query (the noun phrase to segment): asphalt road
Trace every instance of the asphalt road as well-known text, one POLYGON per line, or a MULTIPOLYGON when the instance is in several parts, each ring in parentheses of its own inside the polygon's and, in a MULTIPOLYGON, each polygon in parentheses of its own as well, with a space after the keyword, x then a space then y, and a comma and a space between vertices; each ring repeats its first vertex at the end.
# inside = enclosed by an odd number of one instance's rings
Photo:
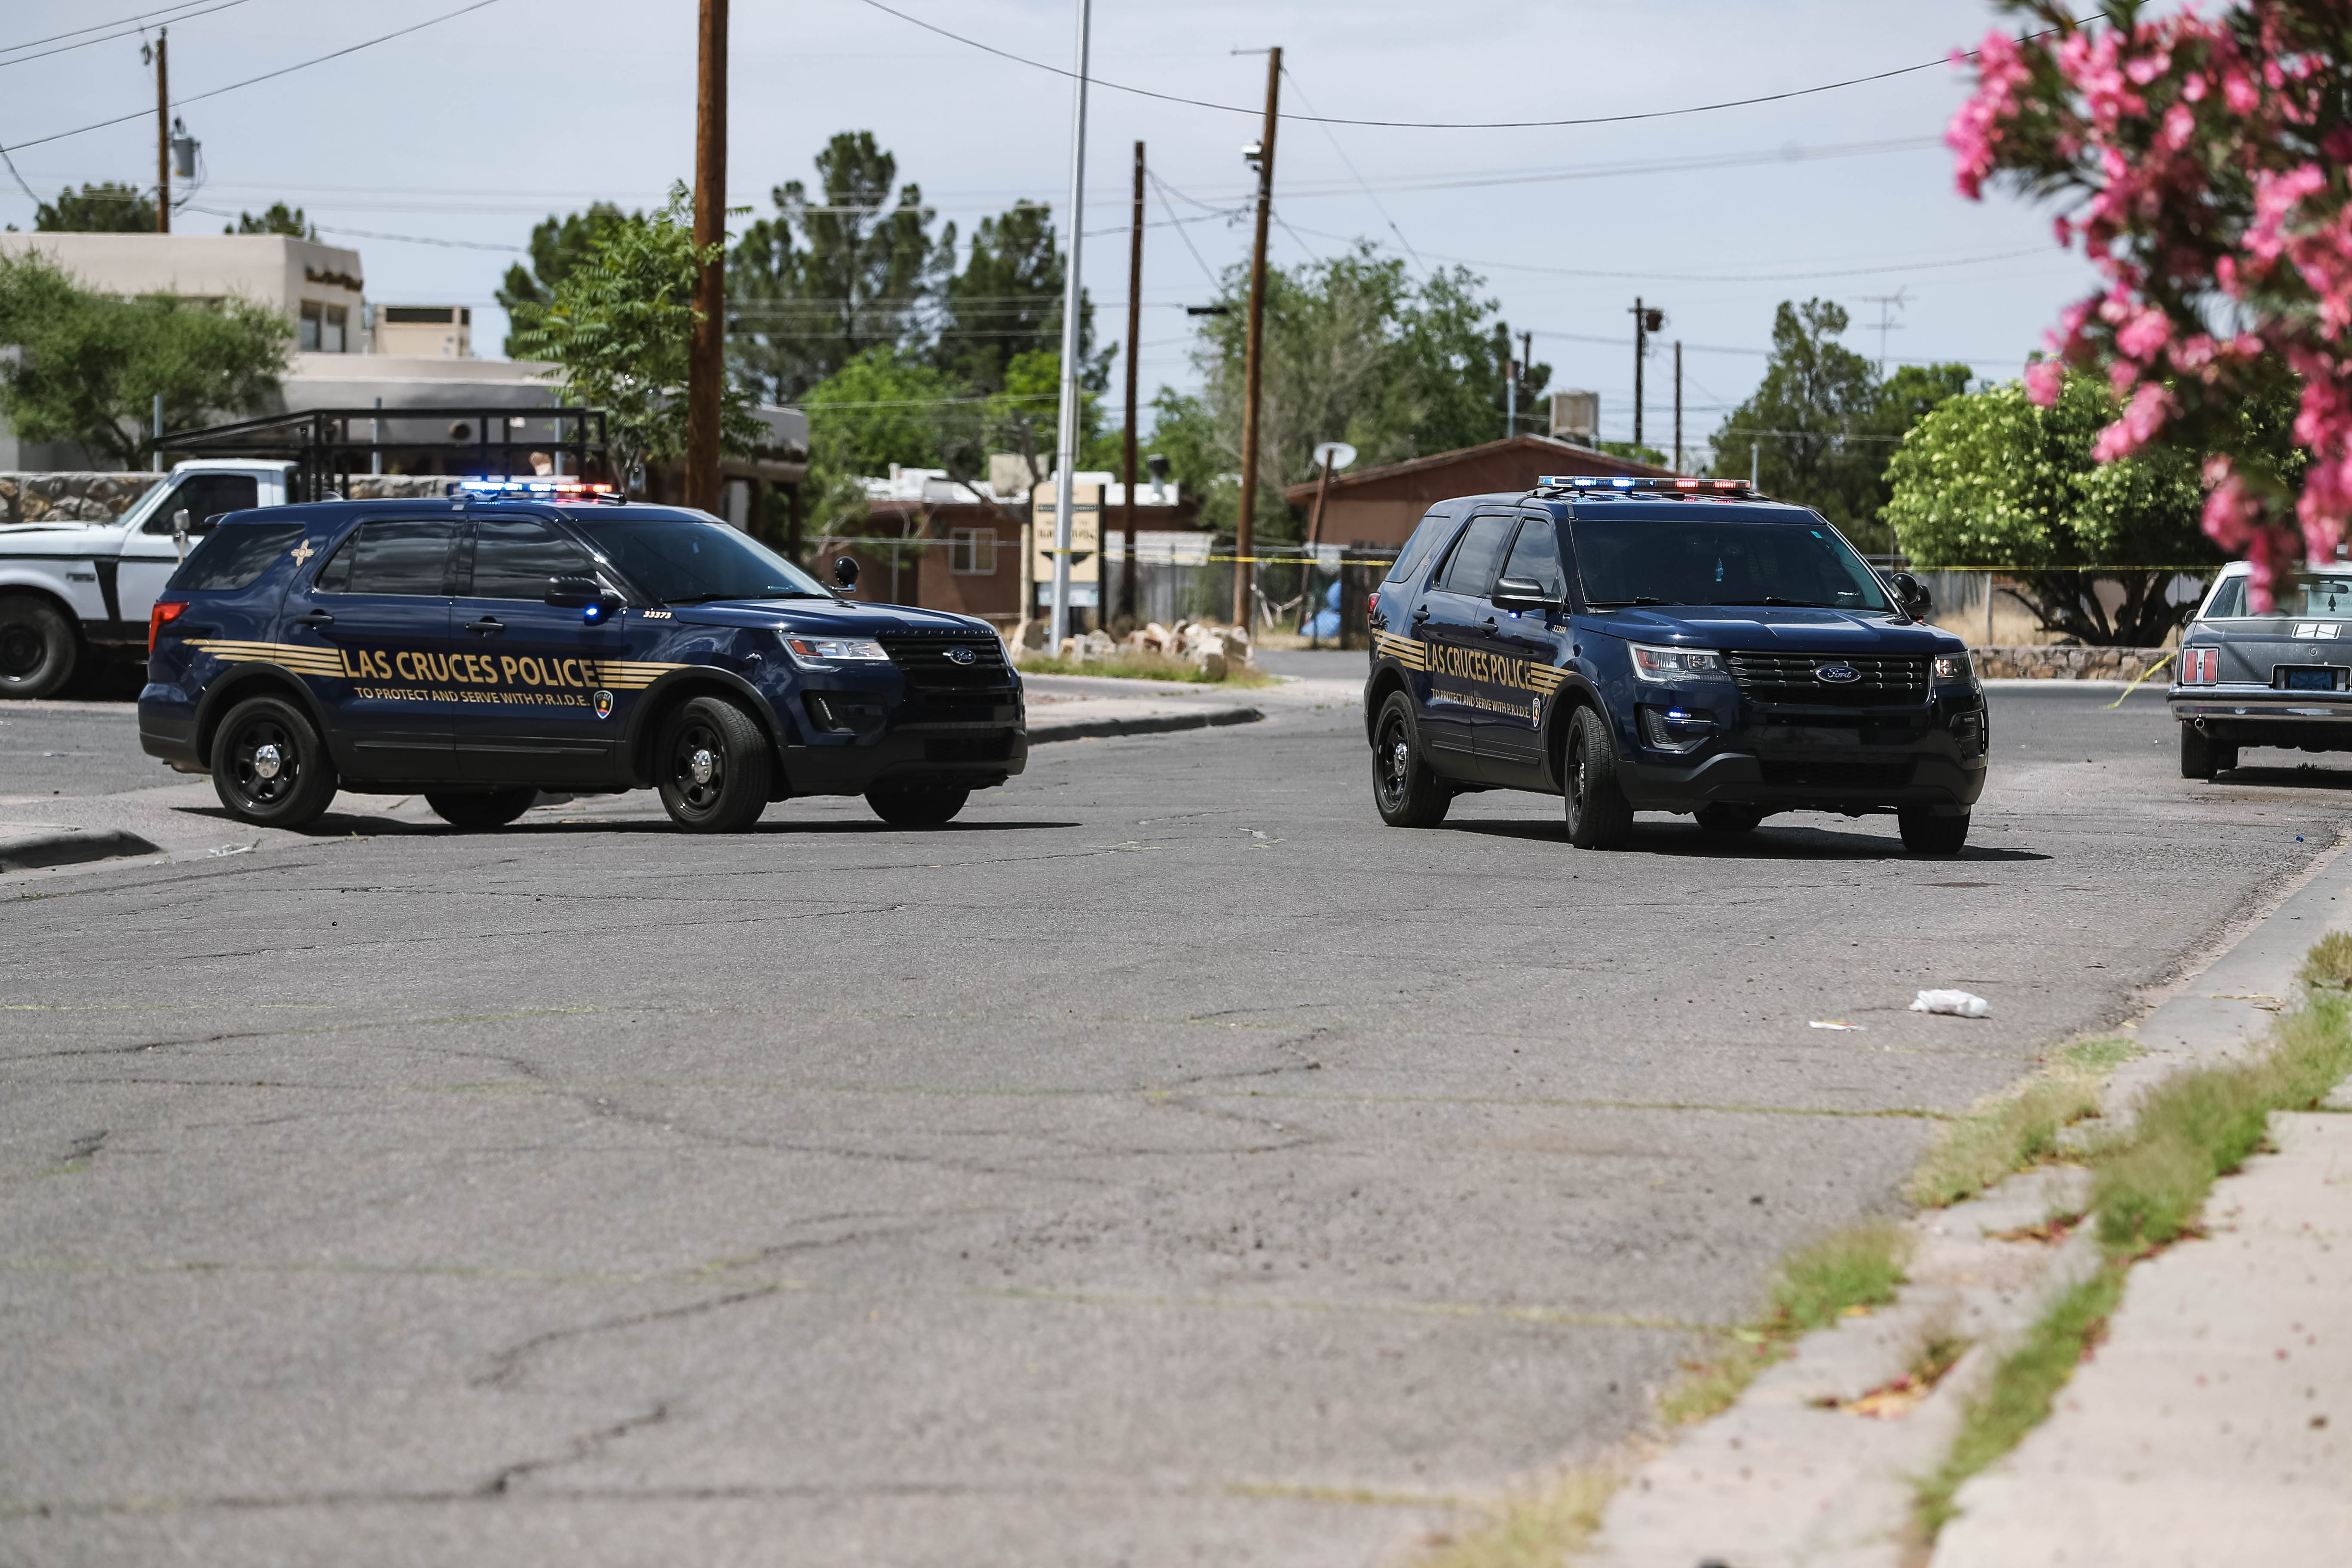
MULTIPOLYGON (((372 831, 364 801, 320 837, 216 863, 104 869, 0 886, 0 1563, 1360 1564, 1391 1556, 1515 1476, 1621 1441, 1699 1326, 1748 1311, 1774 1257, 1823 1229, 1886 1208, 1934 1118, 2015 1077, 2054 1040, 2112 1025, 2352 821, 2345 769, 2251 769, 2219 785, 2183 782, 2159 704, 2057 689, 1995 694, 1997 773, 1963 858, 1907 858, 1888 819, 1782 818, 1729 845, 1646 817, 1629 853, 1572 851, 1549 799, 1483 795, 1435 831, 1388 831, 1372 814, 1360 710, 1289 702, 1246 728, 1054 745, 947 832, 888 830, 855 802, 787 803, 746 837, 680 837, 639 795, 538 813, 500 835, 372 831), (1993 1000, 1983 1023, 1906 1013, 1921 985, 1964 985, 1993 1000)), ((42 773, 20 748, 136 750, 127 726, 6 708, 9 789, 67 788, 105 768, 42 773)))

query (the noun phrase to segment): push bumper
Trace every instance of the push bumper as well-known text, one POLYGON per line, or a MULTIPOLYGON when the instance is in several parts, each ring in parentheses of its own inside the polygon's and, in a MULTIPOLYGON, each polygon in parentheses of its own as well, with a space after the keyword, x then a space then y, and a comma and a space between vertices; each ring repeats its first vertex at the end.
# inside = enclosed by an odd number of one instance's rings
POLYGON ((986 714, 945 721, 909 716, 867 732, 808 732, 800 742, 782 748, 786 786, 791 795, 861 795, 878 784, 979 789, 992 787, 1024 771, 1029 743, 1021 703, 999 704, 986 714))

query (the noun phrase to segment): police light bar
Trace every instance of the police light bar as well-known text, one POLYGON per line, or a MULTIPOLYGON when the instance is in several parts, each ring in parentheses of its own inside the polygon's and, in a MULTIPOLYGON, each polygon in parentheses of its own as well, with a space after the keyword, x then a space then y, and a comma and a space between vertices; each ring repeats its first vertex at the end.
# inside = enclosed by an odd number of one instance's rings
POLYGON ((613 485, 570 480, 541 479, 468 479, 450 482, 446 492, 448 496, 504 497, 553 500, 609 497, 615 494, 613 485))
POLYGON ((1682 478, 1617 478, 1585 476, 1543 476, 1538 480, 1538 488, 1569 488, 1585 489, 1640 490, 1715 494, 1756 494, 1748 481, 1734 479, 1703 479, 1682 478))

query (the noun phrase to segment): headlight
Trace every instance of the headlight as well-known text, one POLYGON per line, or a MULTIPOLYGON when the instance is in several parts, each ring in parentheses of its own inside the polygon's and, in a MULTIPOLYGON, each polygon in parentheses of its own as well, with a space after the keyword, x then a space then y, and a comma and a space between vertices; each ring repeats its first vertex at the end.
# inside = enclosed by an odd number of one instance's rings
POLYGON ((827 668, 840 663, 888 662, 889 655, 878 641, 803 637, 780 633, 783 647, 798 664, 811 668, 827 668))
POLYGON ((1933 673, 1935 681, 1939 684, 1955 684, 1973 688, 1978 684, 1969 656, 1966 653, 1938 654, 1933 658, 1933 673))
POLYGON ((1636 677, 1650 683, 1670 683, 1726 679, 1727 675, 1720 655, 1713 651, 1637 645, 1630 645, 1636 677))

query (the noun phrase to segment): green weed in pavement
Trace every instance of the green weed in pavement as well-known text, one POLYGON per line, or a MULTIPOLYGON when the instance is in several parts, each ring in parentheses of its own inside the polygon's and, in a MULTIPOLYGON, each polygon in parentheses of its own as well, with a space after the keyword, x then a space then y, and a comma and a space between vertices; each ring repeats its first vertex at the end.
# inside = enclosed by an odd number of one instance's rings
POLYGON ((1213 679, 1191 662, 1148 653, 1120 653, 1104 658, 1084 660, 1026 654, 1016 661, 1022 674, 1089 676, 1142 680, 1217 685, 1253 689, 1275 684, 1276 678, 1259 670, 1230 667, 1227 676, 1213 679))
POLYGON ((2130 1042, 2117 1038, 2077 1042, 2021 1083, 1981 1100, 1944 1127, 1906 1183, 1906 1195, 1917 1205, 1937 1207, 1971 1198, 2004 1178, 2043 1161, 2057 1151, 2060 1131, 2098 1113, 2100 1087, 2108 1069, 2137 1051, 2130 1042))
POLYGON ((1555 1568, 1596 1533, 1608 1500, 1622 1478, 1615 1471, 1586 1470, 1572 1472, 1536 1494, 1510 1502, 1497 1518, 1468 1534, 1437 1543, 1437 1549, 1422 1560, 1421 1568, 1555 1568))
POLYGON ((2337 931, 2324 936, 2310 949, 2298 970, 2296 979, 2308 989, 2315 991, 2326 989, 2342 990, 2352 989, 2352 933, 2337 931))

